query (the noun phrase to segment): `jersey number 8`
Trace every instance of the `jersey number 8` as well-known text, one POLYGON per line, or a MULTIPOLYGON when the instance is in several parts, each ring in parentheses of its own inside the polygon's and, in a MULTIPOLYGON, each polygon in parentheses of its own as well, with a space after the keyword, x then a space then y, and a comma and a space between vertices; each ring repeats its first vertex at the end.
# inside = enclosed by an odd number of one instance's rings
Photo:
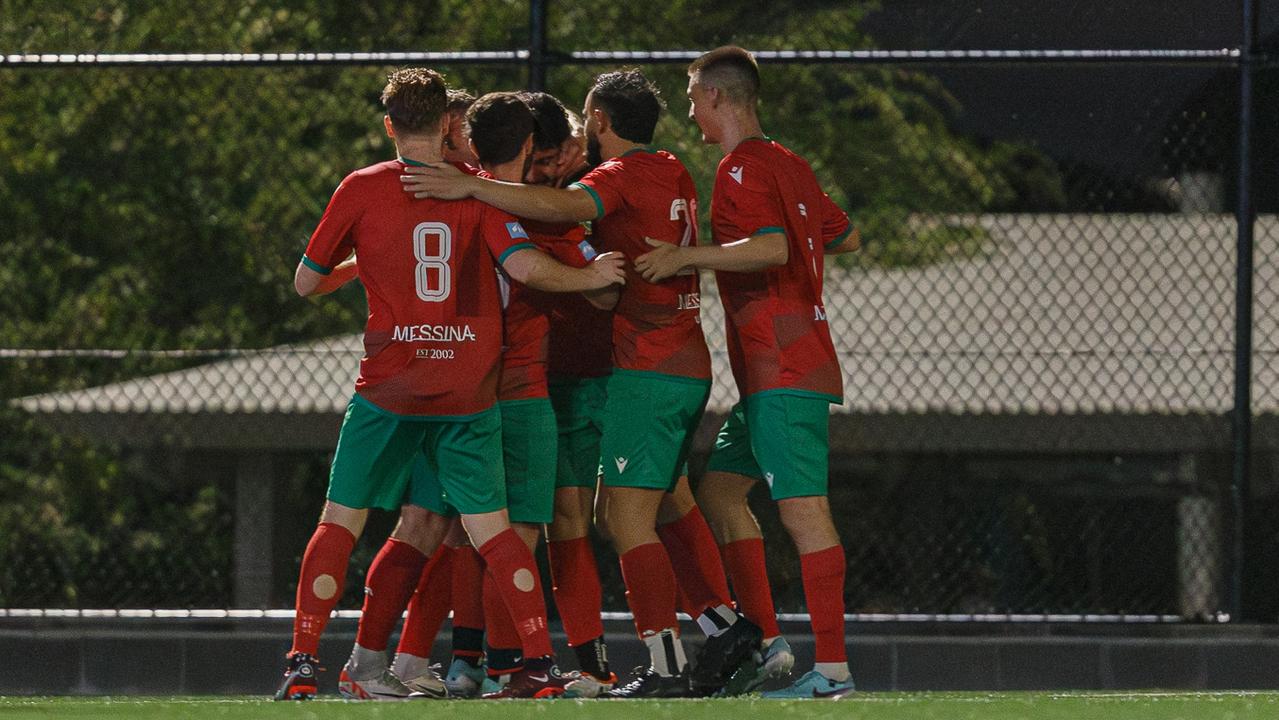
POLYGON ((414 227, 413 242, 414 252, 417 262, 415 275, 417 296, 424 302, 442 302, 447 299, 451 291, 451 270, 448 262, 451 256, 451 230, 446 224, 435 222, 423 222, 414 227), (428 243, 429 238, 436 238, 438 247, 436 254, 432 255, 429 250, 428 243), (432 270, 437 270, 438 285, 432 286, 431 281, 432 270))

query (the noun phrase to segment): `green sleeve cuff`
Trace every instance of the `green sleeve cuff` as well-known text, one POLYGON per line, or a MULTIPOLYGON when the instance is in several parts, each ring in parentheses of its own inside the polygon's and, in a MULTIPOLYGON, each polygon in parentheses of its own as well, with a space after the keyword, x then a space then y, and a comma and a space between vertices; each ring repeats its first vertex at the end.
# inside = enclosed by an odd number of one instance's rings
POLYGON ((752 236, 775 233, 781 234, 785 234, 784 228, 777 226, 766 226, 756 230, 750 234, 752 236))
POLYGON ((523 242, 512 246, 505 250, 498 258, 498 264, 503 265, 509 257, 511 255, 519 250, 530 249, 537 249, 535 244, 528 242, 523 242))
POLYGON ((828 251, 832 250, 839 246, 851 233, 853 230, 853 224, 850 222, 847 228, 842 233, 832 240, 824 245, 824 249, 828 251))
POLYGON ((602 200, 596 191, 589 186, 580 182, 574 182, 567 187, 572 188, 579 188, 584 190, 590 195, 594 202, 596 207, 596 214, 595 219, 599 219, 605 216, 605 209, 602 200))
POLYGON ((305 255, 303 255, 301 263, 310 269, 322 275, 328 275, 332 272, 332 268, 325 267, 305 255))

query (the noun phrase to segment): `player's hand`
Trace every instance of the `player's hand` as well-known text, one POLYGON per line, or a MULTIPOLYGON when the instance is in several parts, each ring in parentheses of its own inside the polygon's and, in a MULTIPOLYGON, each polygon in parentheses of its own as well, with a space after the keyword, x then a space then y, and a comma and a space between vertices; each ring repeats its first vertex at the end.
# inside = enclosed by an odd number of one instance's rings
POLYGON ((469 197, 473 191, 471 181, 473 177, 448 164, 436 164, 438 165, 408 166, 400 177, 403 189, 418 199, 431 198, 450 200, 469 197))
POLYGON ((623 254, 618 252, 607 252, 597 256, 588 268, 598 283, 595 288, 605 288, 616 284, 625 285, 625 258, 623 254))
POLYGON ((671 277, 686 269, 687 265, 681 248, 669 243, 656 240, 646 237, 645 242, 654 249, 635 259, 635 268, 645 280, 655 283, 671 277))

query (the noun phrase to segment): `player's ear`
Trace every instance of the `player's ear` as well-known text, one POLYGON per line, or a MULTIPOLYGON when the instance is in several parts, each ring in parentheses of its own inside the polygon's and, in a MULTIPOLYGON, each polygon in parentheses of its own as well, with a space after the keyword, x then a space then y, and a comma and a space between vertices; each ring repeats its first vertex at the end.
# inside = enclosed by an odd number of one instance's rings
POLYGON ((598 132, 600 134, 611 131, 611 119, 606 112, 599 108, 595 108, 592 112, 597 124, 598 132))
POLYGON ((389 115, 384 115, 384 124, 385 130, 387 137, 393 139, 395 135, 392 123, 389 115))

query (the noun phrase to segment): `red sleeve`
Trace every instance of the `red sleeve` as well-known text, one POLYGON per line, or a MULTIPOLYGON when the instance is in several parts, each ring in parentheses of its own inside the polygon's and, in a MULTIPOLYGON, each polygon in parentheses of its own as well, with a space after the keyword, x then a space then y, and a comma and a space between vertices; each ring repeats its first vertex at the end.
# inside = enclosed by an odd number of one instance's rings
POLYGON ((750 162, 744 157, 729 156, 720 165, 715 182, 716 204, 720 207, 715 220, 716 241, 722 243, 732 242, 765 232, 784 232, 785 218, 779 193, 775 191, 770 170, 755 162, 750 162))
POLYGON ((594 257, 594 251, 585 240, 585 229, 577 225, 563 233, 556 235, 544 234, 532 231, 537 246, 562 263, 571 267, 579 268, 588 265, 590 261, 586 256, 587 249, 594 257))
POLYGON ((822 244, 828 250, 835 248, 852 232, 853 227, 846 213, 833 202, 826 193, 821 193, 821 202, 822 244))
POLYGON ((568 186, 570 188, 580 188, 589 193, 596 205, 596 219, 602 218, 624 204, 624 166, 621 161, 614 159, 599 165, 580 180, 568 186))
POLYGON ((513 252, 522 249, 537 249, 524 228, 514 216, 484 204, 480 219, 480 232, 492 255, 500 267, 513 252))
POLYGON ((353 177, 349 175, 336 189, 319 223, 310 239, 302 259, 302 264, 323 275, 328 275, 334 267, 348 257, 354 248, 353 228, 363 214, 364 206, 351 186, 353 177))

